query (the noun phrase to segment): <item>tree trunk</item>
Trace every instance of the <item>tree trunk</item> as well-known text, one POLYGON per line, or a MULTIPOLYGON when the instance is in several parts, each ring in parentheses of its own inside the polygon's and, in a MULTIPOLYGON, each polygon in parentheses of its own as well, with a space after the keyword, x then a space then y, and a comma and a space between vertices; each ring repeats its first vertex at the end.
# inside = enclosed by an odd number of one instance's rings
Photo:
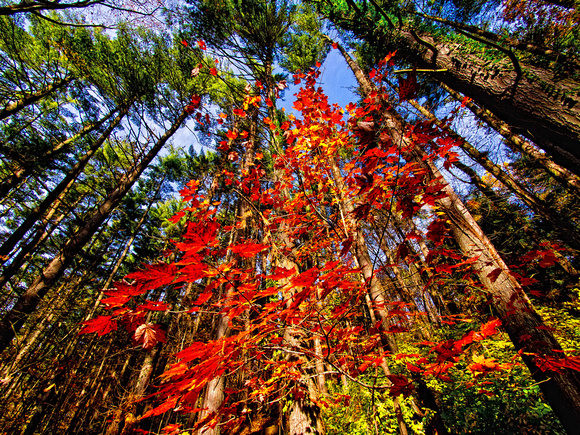
POLYGON ((91 5, 104 3, 104 0, 80 0, 68 3, 50 2, 39 0, 32 0, 1 7, 0 8, 0 16, 6 15, 8 16, 15 15, 20 13, 45 11, 84 8, 91 5))
MULTIPOLYGON (((352 234, 353 240, 351 251, 362 274, 368 290, 366 301, 373 325, 377 323, 376 312, 380 318, 382 329, 389 329, 390 321, 386 306, 387 302, 384 291, 380 282, 374 275, 374 264, 370 256, 364 236, 353 216, 354 205, 341 193, 347 191, 342 176, 333 156, 329 156, 328 161, 334 182, 337 187, 337 194, 345 221, 348 228, 344 228, 347 234, 352 234)), ((400 435, 408 435, 408 429, 403 417, 399 399, 394 397, 394 409, 398 424, 400 435)), ((389 351, 395 355, 398 351, 398 347, 393 334, 383 334, 383 338, 389 351)), ((381 367, 387 377, 391 374, 387 364, 383 360, 381 367)), ((435 420, 440 421, 440 411, 436 407, 431 409, 435 412, 435 420)))
MULTIPOLYGON (((4 287, 16 273, 20 271, 22 266, 26 261, 31 253, 46 240, 57 227, 64 218, 69 216, 68 211, 62 211, 54 221, 55 222, 49 222, 53 215, 53 212, 57 210, 53 208, 43 220, 42 225, 37 228, 33 236, 27 241, 26 245, 22 246, 15 257, 12 260, 4 269, 0 278, 0 288, 4 287)), ((80 201, 80 196, 77 201, 80 201)))
MULTIPOLYGON (((154 201, 151 200, 136 226, 136 228, 125 244, 122 251, 113 266, 103 287, 92 308, 84 317, 85 321, 91 318, 96 311, 104 293, 111 285, 118 270, 125 259, 142 225, 146 219, 149 211, 154 201)), ((112 346, 113 336, 111 336, 105 350, 101 363, 97 372, 93 377, 86 380, 85 385, 82 391, 78 393, 76 401, 72 408, 75 413, 68 424, 68 428, 74 427, 79 410, 88 393, 94 390, 97 385, 104 367, 105 362, 105 358, 112 346)), ((163 180, 159 184, 158 192, 161 187, 163 180)))
MULTIPOLYGON (((313 434, 321 435, 325 433, 319 407, 313 404, 313 399, 318 397, 317 390, 323 394, 327 394, 324 372, 324 365, 322 359, 314 359, 314 369, 316 373, 316 383, 307 378, 302 381, 307 386, 308 394, 300 398, 294 396, 287 420, 289 435, 300 435, 313 434)), ((277 264, 284 268, 299 271, 300 267, 295 261, 294 251, 295 243, 289 238, 286 225, 282 223, 277 231, 278 236, 292 253, 277 260, 277 264)), ((276 101, 275 82, 272 72, 273 56, 271 53, 270 58, 266 65, 264 77, 266 84, 266 94, 272 101, 276 101)), ((283 339, 292 346, 300 347, 300 332, 293 328, 286 328, 283 339)), ((322 355, 320 339, 315 336, 313 346, 315 355, 322 355)), ((281 151, 281 140, 274 137, 271 145, 277 152, 281 151)), ((268 110, 268 115, 272 119, 279 117, 273 104, 268 110)), ((280 169, 274 169, 274 179, 280 180, 280 169)), ((291 289, 288 298, 287 306, 291 304, 291 299, 296 290, 291 289)), ((290 197, 288 189, 284 188, 284 194, 286 198, 290 197)), ((285 357, 289 359, 296 357, 289 354, 285 357)), ((280 281, 287 284, 286 280, 280 281)))
MULTIPOLYGON (((73 143, 99 128, 119 109, 115 109, 107 114, 104 118, 94 123, 90 123, 84 127, 77 133, 71 137, 57 144, 50 150, 42 156, 32 156, 35 161, 41 160, 43 166, 46 166, 48 162, 52 161, 58 154, 65 151, 73 143)), ((0 187, 0 198, 3 198, 7 196, 9 192, 17 186, 33 172, 33 165, 31 164, 24 167, 20 167, 14 170, 13 174, 1 182, 0 187)))
MULTIPOLYGON (((71 358, 73 354, 74 346, 70 345, 76 341, 72 340, 62 354, 55 361, 57 366, 46 383, 47 387, 44 389, 40 400, 36 402, 32 416, 29 422, 26 426, 24 433, 30 435, 37 433, 38 427, 42 424, 46 426, 50 420, 50 416, 51 412, 58 414, 59 408, 63 405, 64 397, 64 393, 67 389, 67 384, 73 380, 78 370, 71 358)), ((84 281, 85 277, 81 277, 67 293, 57 298, 53 313, 57 310, 61 309, 67 302, 66 298, 84 281)), ((52 316, 49 315, 47 322, 52 322, 52 316)), ((37 326, 34 332, 40 332, 37 326)))
MULTIPOLYGON (((87 379, 85 383, 85 388, 80 392, 78 400, 73 409, 73 414, 71 419, 63 433, 74 435, 78 433, 85 426, 86 416, 92 410, 93 417, 99 414, 98 405, 106 403, 109 393, 115 384, 125 384, 128 382, 123 382, 130 367, 133 364, 136 353, 131 353, 131 356, 125 359, 122 369, 117 373, 116 367, 107 368, 107 373, 102 369, 107 360, 106 357, 113 346, 113 336, 111 336, 106 346, 102 357, 102 361, 93 379, 87 379), (103 387, 103 392, 100 398, 98 398, 98 390, 103 387), (105 378, 110 381, 104 382, 105 378), (83 417, 83 410, 85 412, 83 417)), ((105 433, 108 427, 103 424, 101 432, 105 433)), ((120 408, 115 411, 121 411, 120 408)))
POLYGON ((578 65, 578 61, 575 57, 559 52, 547 47, 516 39, 503 34, 501 35, 473 26, 462 23, 449 20, 440 17, 427 15, 419 12, 415 12, 417 15, 430 20, 445 24, 455 29, 459 32, 474 38, 479 37, 497 44, 502 47, 510 47, 514 49, 549 58, 551 60, 562 63, 568 62, 572 62, 578 65))
MULTIPOLYGON (((200 420, 211 414, 217 413, 222 404, 225 397, 225 376, 222 375, 210 380, 205 387, 202 409, 206 409, 200 415, 200 420)), ((240 167, 240 174, 246 174, 250 170, 254 162, 257 139, 257 118, 258 112, 254 111, 251 120, 249 136, 240 167)), ((247 221, 252 215, 252 210, 246 199, 240 196, 237 201, 236 229, 232 235, 231 243, 234 244, 247 233, 247 221)), ((229 324, 230 320, 226 314, 220 313, 217 316, 217 321, 214 332, 213 340, 218 340, 227 336, 230 332, 229 324)), ((199 435, 220 435, 220 430, 219 425, 212 428, 206 426, 199 430, 199 435)))
POLYGON ((396 284, 400 291, 405 302, 414 304, 419 312, 424 311, 427 315, 427 319, 426 319, 419 315, 419 322, 424 325, 420 327, 426 339, 429 340, 431 334, 429 330, 430 325, 440 325, 440 319, 436 308, 429 295, 425 295, 421 288, 418 289, 421 296, 420 299, 424 307, 418 306, 417 297, 409 288, 401 273, 400 267, 396 265, 396 258, 383 240, 380 244, 382 250, 386 257, 387 263, 395 265, 391 267, 396 279, 396 284))
MULTIPOLYGON (((465 53, 466 47, 458 42, 439 42, 431 35, 425 32, 419 34, 407 26, 399 27, 390 34, 380 34, 375 21, 371 20, 350 0, 348 4, 353 12, 347 20, 344 12, 331 8, 331 18, 370 43, 382 44, 384 50, 397 51, 397 55, 421 69, 435 69, 434 78, 453 89, 466 95, 513 127, 514 133, 524 135, 553 156, 555 161, 580 176, 580 97, 577 93, 579 83, 575 80, 557 78, 555 72, 543 68, 522 64, 510 50, 499 50, 504 59, 491 65, 489 60, 480 55, 465 53)), ((378 11, 388 18, 379 7, 378 11)))
POLYGON ((46 197, 26 218, 10 236, 0 247, 0 259, 5 261, 9 259, 9 255, 20 241, 30 229, 34 226, 36 222, 44 216, 51 207, 55 207, 62 202, 66 193, 74 183, 78 176, 84 169, 94 154, 108 138, 112 132, 122 120, 131 107, 131 102, 122 108, 120 112, 110 125, 92 145, 86 153, 78 159, 74 166, 71 168, 63 179, 46 197))
POLYGON ((580 235, 575 228, 568 223, 560 219, 556 210, 554 210, 510 175, 492 161, 485 155, 439 120, 435 116, 416 101, 409 99, 409 103, 418 110, 428 119, 433 121, 445 131, 455 142, 455 144, 465 151, 471 159, 480 165, 490 173, 509 190, 512 192, 532 210, 546 220, 560 236, 562 241, 568 244, 576 250, 580 250, 580 235))
MULTIPOLYGON (((562 358, 560 346, 550 331, 545 329, 542 319, 535 311, 530 301, 520 285, 511 274, 509 269, 451 187, 444 180, 447 197, 439 201, 438 206, 447 214, 452 232, 466 257, 471 258, 478 257, 474 265, 474 269, 483 285, 492 297, 493 306, 501 318, 505 329, 517 350, 523 350, 522 357, 546 398, 568 433, 574 433, 580 422, 580 381, 576 372, 566 369, 559 373, 549 370, 543 371, 540 364, 527 352, 540 357, 548 356, 558 359, 562 358), (489 277, 500 271, 500 275, 494 280, 489 277)), ((431 162, 425 162, 432 174, 433 179, 443 179, 431 162)))
POLYGON ((133 171, 123 176, 116 187, 101 204, 95 212, 88 218, 77 232, 65 245, 40 275, 34 281, 19 299, 11 310, 0 323, 0 352, 4 350, 25 322, 29 314, 33 312, 39 303, 53 284, 61 275, 71 262, 123 198, 161 149, 181 125, 188 115, 184 110, 169 129, 161 136, 157 142, 134 168, 133 171))
MULTIPOLYGON (((425 153, 414 144, 414 151, 407 159, 412 159, 428 171, 431 179, 441 183, 447 196, 437 201, 437 205, 446 215, 453 234, 465 257, 476 258, 474 269, 485 289, 492 298, 493 307, 501 318, 505 329, 517 350, 522 350, 522 358, 567 432, 571 434, 576 432, 580 424, 580 380, 577 372, 565 368, 560 373, 550 370, 543 371, 541 367, 541 357, 562 358, 560 346, 552 333, 548 331, 520 285, 511 274, 509 269, 452 188, 444 180, 438 170, 431 161, 424 159, 425 153), (494 281, 489 277, 499 273, 494 281), (532 355, 539 357, 538 362, 532 355)), ((389 105, 385 104, 388 108, 383 110, 384 124, 393 142, 411 146, 411 139, 405 136, 405 123, 389 105)), ((349 55, 342 49, 343 54, 356 77, 365 96, 375 89, 373 84, 349 55)))
POLYGON ((455 43, 439 43, 428 34, 417 35, 414 31, 401 30, 400 35, 406 42, 408 49, 404 49, 399 52, 419 68, 432 68, 446 70, 435 74, 436 79, 453 89, 470 97, 480 106, 486 109, 514 128, 513 133, 524 135, 551 155, 557 163, 580 176, 580 97, 576 93, 579 84, 571 79, 556 79, 553 72, 538 67, 527 65, 521 65, 521 75, 516 71, 516 67, 507 59, 491 69, 480 56, 462 54, 462 45, 455 43))
MULTIPOLYGON (((505 198, 500 196, 485 182, 482 179, 473 169, 459 162, 455 162, 454 166, 470 178, 472 184, 478 188, 489 201, 492 205, 499 207, 499 205, 506 202, 505 198)), ((573 278, 580 276, 580 272, 576 270, 565 255, 555 250, 553 254, 557 257, 559 266, 569 275, 573 278)), ((514 222, 521 226, 521 230, 525 233, 532 239, 538 239, 538 235, 528 226, 519 215, 514 222)), ((538 240, 540 243, 546 240, 538 240)))
POLYGON ((20 370, 20 362, 31 354, 46 330, 53 322, 61 316, 60 310, 64 307, 69 296, 72 295, 84 278, 83 275, 72 284, 69 284, 60 297, 56 298, 56 301, 52 303, 51 309, 45 315, 41 316, 40 321, 34 325, 34 329, 30 331, 23 340, 22 346, 18 351, 13 360, 7 366, 3 368, 3 381, 6 382, 11 378, 11 373, 20 370))
POLYGON ((127 409, 122 409, 116 425, 112 424, 107 431, 105 435, 117 435, 120 419, 124 423, 119 435, 126 435, 133 434, 135 427, 139 420, 136 415, 137 404, 134 402, 142 398, 149 384, 154 371, 162 344, 158 344, 148 351, 142 364, 135 384, 127 399, 128 405, 127 409))
POLYGON ((476 117, 485 122, 500 134, 507 141, 505 142, 512 151, 517 152, 527 157, 534 166, 544 169, 548 173, 557 181, 570 191, 580 197, 580 177, 554 162, 548 155, 541 152, 532 144, 513 132, 511 127, 506 123, 502 121, 490 112, 479 107, 471 101, 465 101, 462 95, 447 86, 443 84, 442 87, 454 98, 466 106, 476 117))
POLYGON ((0 120, 2 120, 17 113, 26 107, 40 100, 55 91, 67 85, 72 81, 73 77, 67 77, 67 78, 58 80, 46 87, 35 92, 25 95, 20 99, 12 103, 7 105, 4 109, 0 110, 0 120))

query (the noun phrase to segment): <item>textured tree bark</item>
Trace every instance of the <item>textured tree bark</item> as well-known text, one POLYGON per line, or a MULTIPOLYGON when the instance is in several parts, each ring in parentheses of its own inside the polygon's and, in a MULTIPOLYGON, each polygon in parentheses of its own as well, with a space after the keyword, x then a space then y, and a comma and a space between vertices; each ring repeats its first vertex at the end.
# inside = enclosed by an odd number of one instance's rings
MULTIPOLYGON (((351 249, 358 265, 361 269, 364 280, 368 288, 366 301, 373 325, 377 323, 376 311, 381 321, 382 328, 388 329, 390 321, 385 305, 387 303, 384 290, 380 282, 374 275, 374 265, 369 253, 365 238, 353 217, 354 205, 342 195, 346 188, 338 167, 330 156, 329 160, 330 170, 337 188, 337 192, 345 220, 349 228, 345 228, 346 232, 353 235, 353 243, 351 249)), ((429 407, 436 413, 433 419, 439 434, 446 434, 447 431, 441 419, 439 410, 432 392, 427 389, 422 391, 424 397, 429 397, 429 401, 422 404, 429 407)), ((408 431, 401 408, 399 398, 395 397, 393 405, 398 424, 400 435, 407 435, 408 431)), ((392 334, 383 334, 385 346, 392 353, 398 353, 398 346, 392 334)), ((387 364, 384 360, 381 365, 382 370, 387 376, 391 374, 387 364)))
MULTIPOLYGON (((498 195, 473 169, 459 162, 455 162, 454 166, 468 176, 472 184, 478 187, 479 190, 487 197, 491 204, 495 206, 506 202, 506 199, 498 195)), ((565 255, 555 250, 553 254, 557 257, 559 266, 568 274, 572 277, 576 277, 580 276, 580 272, 574 268, 565 255)), ((523 232, 529 235, 532 239, 537 238, 537 234, 525 224, 524 220, 518 217, 516 221, 518 225, 520 225, 523 232)), ((539 241, 543 242, 544 240, 539 241)))
POLYGON ((60 317, 60 311, 66 303, 68 298, 76 291, 78 286, 82 281, 84 277, 80 277, 72 284, 59 288, 60 297, 55 301, 46 313, 34 327, 26 336, 23 340, 22 346, 9 364, 2 369, 3 380, 6 384, 11 377, 11 372, 15 371, 20 369, 20 362, 30 355, 32 349, 37 346, 39 341, 50 324, 56 319, 60 317), (65 291, 62 294, 60 291, 61 289, 65 291))
MULTIPOLYGON (((200 420, 211 414, 217 413, 222 404, 225 397, 225 383, 226 377, 223 375, 210 380, 205 387, 202 408, 204 411, 200 413, 200 420)), ((252 115, 247 144, 242 157, 242 161, 239 172, 246 175, 254 163, 257 140, 257 110, 252 115)), ((233 245, 247 234, 247 221, 252 215, 252 210, 245 198, 239 197, 237 203, 236 230, 232 236, 232 243, 233 245)), ((230 332, 229 324, 230 319, 226 314, 218 313, 216 321, 213 340, 218 340, 227 336, 230 332)), ((206 426, 199 429, 199 435, 219 435, 221 432, 219 426, 212 427, 206 426)), ((244 261, 240 257, 239 262, 244 261)))
MULTIPOLYGON (((130 357, 126 358, 121 369, 118 374, 116 366, 103 368, 106 361, 106 357, 113 346, 113 336, 111 336, 102 356, 102 361, 93 379, 89 378, 85 384, 86 388, 80 392, 78 405, 73 408, 73 414, 63 433, 70 435, 75 435, 84 428, 87 420, 90 420, 99 414, 99 409, 98 404, 106 403, 107 399, 115 384, 125 385, 128 381, 126 376, 135 359, 136 353, 131 353, 130 357), (98 395, 100 388, 104 389, 102 395, 98 395), (108 378, 108 382, 102 381, 108 378), (91 395, 86 393, 91 391, 91 395)), ((100 430, 104 435, 109 429, 109 425, 104 420, 100 430)), ((119 408, 113 412, 112 421, 115 421, 116 417, 123 411, 119 408)))
MULTIPOLYGON (((211 414, 217 413, 223 402, 225 397, 225 376, 219 376, 210 380, 205 387, 202 408, 204 411, 200 413, 200 420, 211 414)), ((219 339, 225 337, 229 332, 229 326, 228 328, 229 318, 225 315, 219 314, 215 332, 214 333, 214 339, 219 339)), ((205 426, 199 430, 199 435, 217 435, 221 434, 219 426, 213 428, 205 426)))
POLYGON ((435 68, 447 71, 435 73, 435 78, 453 89, 466 95, 508 124, 512 126, 514 133, 524 135, 551 155, 557 163, 580 176, 580 97, 577 93, 579 83, 570 79, 556 79, 554 72, 528 65, 521 65, 521 75, 508 58, 492 65, 476 55, 464 54, 462 46, 456 43, 440 43, 427 34, 418 35, 414 32, 401 30, 400 35, 406 42, 407 48, 397 51, 420 68, 435 68))
MULTIPOLYGON (((304 435, 309 434, 316 435, 320 435, 324 434, 324 429, 318 406, 313 405, 311 398, 318 397, 316 387, 311 379, 306 379, 302 382, 307 386, 308 394, 301 398, 294 398, 288 416, 287 421, 289 434, 294 435, 304 435)), ((276 265, 283 268, 298 271, 300 270, 294 256, 296 244, 288 237, 286 224, 281 224, 278 230, 278 237, 286 244, 285 248, 291 251, 290 255, 283 256, 276 260, 276 265)), ((284 341, 289 347, 299 349, 301 346, 301 340, 302 332, 291 327, 287 327, 284 332, 284 341)), ((315 362, 316 377, 318 385, 318 390, 324 394, 326 390, 324 375, 324 369, 322 360, 318 359, 315 362)), ((319 338, 315 336, 314 341, 314 354, 322 356, 321 344, 319 338)), ((288 297, 287 306, 291 306, 292 296, 296 293, 296 288, 290 288, 286 297, 288 297)), ((284 279, 279 282, 283 285, 287 285, 291 281, 288 279, 284 279)), ((288 352, 285 357, 290 360, 297 358, 288 352)))
POLYGON ((440 319, 435 306, 430 298, 422 293, 421 301, 423 302, 424 308, 420 307, 417 302, 416 297, 410 289, 402 275, 400 268, 396 264, 396 259, 390 249, 384 241, 380 245, 388 263, 394 265, 391 268, 395 276, 397 287, 402 298, 406 303, 414 304, 419 312, 423 311, 427 313, 427 319, 419 315, 419 322, 423 324, 422 331, 428 341, 430 334, 429 329, 430 325, 440 325, 440 319))
POLYGON ((309 404, 302 400, 293 400, 288 421, 290 435, 322 435, 322 434, 317 427, 317 423, 319 419, 319 411, 309 404))
MULTIPOLYGON (((441 200, 438 205, 444 210, 449 220, 451 229, 465 256, 469 258, 478 257, 474 265, 474 269, 483 285, 493 299, 493 305, 502 320, 504 328, 517 349, 523 350, 522 357, 546 398, 568 433, 573 434, 580 423, 580 380, 577 372, 565 369, 560 373, 548 370, 543 371, 533 357, 528 352, 541 357, 548 356, 561 359, 561 347, 552 334, 546 330, 541 318, 535 311, 530 301, 520 285, 510 273, 509 269, 458 197, 444 180, 447 197, 441 200), (502 271, 495 281, 489 277, 498 271, 502 271)), ((434 179, 443 179, 431 162, 426 161, 434 179)))
MULTIPOLYGON (((36 403, 29 422, 25 426, 23 433, 31 435, 39 431, 39 427, 43 430, 48 430, 51 414, 58 414, 63 405, 63 401, 69 382, 73 379, 78 370, 78 366, 72 357, 78 340, 70 340, 54 361, 54 368, 46 375, 45 386, 42 392, 41 399, 36 403)), ((69 285, 63 285, 60 290, 64 289, 64 293, 52 292, 53 299, 49 304, 45 304, 37 319, 41 319, 40 323, 33 325, 26 340, 38 340, 38 335, 45 332, 43 327, 48 327, 51 323, 58 322, 64 315, 62 309, 66 304, 71 296, 83 286, 91 276, 101 256, 97 255, 92 264, 87 264, 82 275, 69 285)), ((22 370, 15 361, 13 366, 18 370, 22 370)), ((35 362, 31 360, 28 364, 35 362)))
POLYGON ((91 238, 105 220, 120 202, 147 167, 188 116, 187 112, 183 111, 177 118, 171 127, 160 137, 156 143, 134 168, 133 171, 123 176, 116 187, 100 205, 96 211, 88 218, 77 232, 65 245, 62 250, 58 253, 18 300, 14 306, 0 322, 0 352, 6 348, 27 319, 28 315, 32 313, 54 283, 59 278, 75 257, 91 238))
MULTIPOLYGON (((312 403, 311 399, 318 396, 314 383, 310 378, 303 381, 309 393, 301 398, 293 398, 289 413, 287 418, 288 430, 290 435, 324 435, 324 430, 322 423, 320 413, 320 409, 312 403)), ((284 332, 284 342, 291 348, 300 348, 300 337, 303 333, 287 326, 284 332)), ((283 257, 277 260, 277 265, 284 268, 299 271, 299 267, 292 258, 287 257, 283 257)), ((289 248, 294 246, 282 229, 279 233, 281 238, 289 248)), ((296 292, 293 288, 289 290, 290 294, 287 305, 291 303, 291 295, 296 292)), ((285 357, 290 360, 297 358, 288 352, 285 357)), ((290 281, 285 279, 280 281, 281 284, 286 284, 290 281)), ((324 381, 318 374, 317 379, 320 383, 324 381)))
MULTIPOLYGON (((351 249, 358 265, 361 269, 363 277, 368 287, 367 301, 371 318, 376 322, 375 309, 381 319, 383 328, 388 328, 389 322, 388 314, 384 307, 386 301, 383 289, 379 281, 374 275, 374 265, 369 253, 364 237, 353 217, 354 206, 351 202, 345 199, 341 193, 345 190, 344 181, 337 166, 331 158, 329 158, 330 170, 338 190, 338 194, 345 219, 350 228, 345 228, 348 234, 353 234, 353 243, 351 249)), ((372 86, 356 62, 351 58, 343 47, 339 43, 338 47, 364 91, 372 92, 372 86)), ((430 405, 435 413, 435 425, 440 434, 447 434, 446 429, 441 419, 438 407, 431 391, 428 388, 425 392, 430 398, 430 405)), ((394 403, 395 412, 399 427, 399 434, 405 435, 409 432, 404 421, 398 398, 394 403)), ((398 352, 398 347, 391 334, 385 334, 386 347, 393 353, 398 352)), ((384 361, 381 366, 386 375, 391 374, 388 367, 384 361)))
MULTIPOLYGON (((310 434, 315 435, 322 435, 324 431, 320 414, 320 409, 316 406, 312 404, 312 399, 318 396, 314 382, 308 378, 304 382, 309 393, 305 397, 293 399, 287 420, 289 434, 294 435, 310 434)), ((295 260, 295 251, 296 245, 288 236, 286 224, 282 223, 278 229, 277 236, 284 242, 285 246, 291 253, 276 260, 276 265, 283 268, 300 271, 300 267, 295 260)), ((284 342, 292 348, 300 348, 301 342, 300 337, 303 333, 287 326, 284 332, 284 342)), ((315 362, 316 377, 318 385, 318 390, 324 394, 326 390, 324 375, 324 369, 322 360, 317 359, 315 362)), ((314 341, 314 353, 317 355, 322 355, 321 346, 319 338, 315 336, 314 341)), ((290 306, 293 296, 296 292, 295 288, 291 288, 285 296, 288 297, 287 306, 290 306)), ((288 278, 280 281, 283 286, 290 282, 288 278)), ((290 353, 285 356, 288 359, 297 358, 290 353)), ((288 191, 285 192, 286 197, 289 197, 288 191)))
POLYGON ((343 12, 330 12, 332 18, 364 39, 381 44, 385 50, 396 51, 398 56, 421 69, 436 69, 432 77, 453 89, 470 97, 480 106, 490 111, 512 127, 514 133, 524 135, 551 155, 557 163, 580 176, 580 95, 578 91, 580 83, 571 79, 559 79, 553 71, 521 63, 509 50, 492 51, 498 47, 486 47, 485 55, 496 56, 498 52, 503 59, 496 61, 477 54, 470 54, 462 44, 453 42, 440 42, 426 32, 418 33, 410 28, 403 26, 393 31, 392 35, 379 36, 377 27, 354 2, 348 1, 349 8, 355 13, 346 20, 343 12))
POLYGON ((575 58, 546 47, 528 42, 523 41, 504 35, 500 35, 480 28, 476 26, 467 25, 462 23, 449 20, 440 17, 430 16, 416 11, 417 15, 427 19, 445 24, 455 29, 464 34, 478 36, 485 40, 497 43, 502 47, 508 46, 517 50, 524 51, 533 54, 547 57, 558 62, 572 62, 578 64, 578 62, 575 58))
MULTIPOLYGON (((36 230, 33 236, 28 240, 26 244, 19 249, 18 253, 4 269, 0 277, 0 288, 4 287, 12 278, 17 272, 19 272, 31 253, 47 239, 49 238, 51 234, 58 226, 63 219, 69 215, 66 211, 62 211, 53 222, 48 222, 53 216, 52 211, 56 211, 56 209, 52 209, 44 218, 42 224, 36 230)), ((74 207, 74 203, 71 207, 74 207)))
POLYGON ((84 8, 92 5, 104 3, 104 0, 83 0, 67 3, 62 3, 39 0, 37 1, 33 0, 1 7, 0 8, 0 16, 5 15, 15 15, 20 13, 70 9, 84 8))

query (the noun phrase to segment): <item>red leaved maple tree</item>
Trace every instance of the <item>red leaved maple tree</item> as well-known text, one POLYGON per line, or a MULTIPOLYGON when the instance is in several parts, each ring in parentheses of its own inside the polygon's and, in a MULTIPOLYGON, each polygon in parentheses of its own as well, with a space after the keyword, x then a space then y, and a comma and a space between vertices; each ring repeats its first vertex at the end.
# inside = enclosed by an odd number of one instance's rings
MULTIPOLYGON (((424 240, 431 248, 424 253, 427 277, 422 293, 454 276, 479 289, 472 269, 475 258, 465 258, 445 244, 450 236, 448 222, 433 212, 438 200, 446 196, 440 180, 430 178, 426 169, 408 157, 414 150, 396 142, 379 123, 382 108, 380 87, 357 104, 343 109, 330 103, 317 84, 318 70, 295 75, 295 83, 304 83, 293 106, 302 115, 281 120, 268 116, 263 123, 274 138, 283 138, 283 143, 271 154, 275 176, 265 183, 266 171, 257 157, 237 176, 225 170, 221 175, 226 186, 234 185, 240 201, 251 204, 251 218, 237 215, 237 221, 227 223, 219 215, 220 204, 205 197, 197 182, 191 182, 180 192, 187 205, 175 221, 187 214, 189 219, 182 237, 174 242, 172 260, 148 265, 116 285, 102 302, 111 313, 86 322, 80 333, 107 334, 123 324, 135 342, 147 350, 167 340, 162 327, 146 319, 149 314, 171 309, 166 302, 147 299, 154 291, 171 285, 182 289, 193 283, 199 289, 183 314, 197 316, 210 307, 226 320, 228 332, 219 337, 190 343, 175 356, 160 378, 155 395, 160 404, 143 414, 142 419, 171 410, 184 413, 205 411, 198 406, 205 389, 214 379, 237 375, 236 389, 225 388, 220 407, 198 419, 196 427, 222 425, 227 430, 234 430, 249 410, 257 412, 280 400, 308 400, 322 407, 327 398, 311 394, 308 381, 317 362, 366 388, 387 391, 394 397, 412 395, 418 378, 431 376, 450 382, 449 372, 461 361, 473 361, 467 368, 476 379, 492 372, 509 371, 512 365, 479 355, 471 357, 471 347, 498 334, 503 321, 493 317, 456 340, 433 342, 423 337, 414 344, 425 351, 413 354, 398 353, 392 337, 420 329, 425 310, 416 301, 379 297, 373 290, 395 267, 410 267, 417 255, 411 248, 424 240), (384 233, 396 225, 402 234, 394 238, 396 255, 388 263, 372 262, 361 254, 368 236, 384 233), (432 214, 424 232, 401 224, 420 214, 432 214), (386 376, 381 383, 369 384, 363 376, 370 368, 383 370, 386 376), (390 374, 389 363, 404 358, 406 370, 390 374), (256 231, 243 232, 249 218, 256 231)), ((405 133, 423 146, 426 160, 454 160, 453 145, 433 123, 418 122, 405 133)), ((257 93, 248 93, 242 107, 232 110, 239 122, 232 122, 219 148, 228 157, 236 141, 252 140, 252 134, 241 130, 241 121, 264 103, 271 111, 273 102, 257 93)), ((557 359, 544 357, 541 364, 554 370, 579 366, 575 358, 557 359)), ((548 249, 534 254, 546 267, 553 262, 548 249)), ((449 324, 473 321, 466 316, 441 318, 449 324)), ((389 59, 385 59, 373 74, 378 84, 389 59)), ((195 97, 189 107, 197 110, 201 101, 195 97)), ((409 98, 415 85, 410 85, 402 99, 409 98)))

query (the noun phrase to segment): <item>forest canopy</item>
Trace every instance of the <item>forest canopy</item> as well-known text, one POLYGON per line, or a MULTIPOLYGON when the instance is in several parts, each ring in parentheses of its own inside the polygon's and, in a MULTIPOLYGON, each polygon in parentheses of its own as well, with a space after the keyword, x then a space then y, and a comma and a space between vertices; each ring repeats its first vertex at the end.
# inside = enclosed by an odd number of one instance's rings
POLYGON ((0 351, 0 432, 24 434, 164 434, 181 435, 258 434, 576 434, 580 423, 580 3, 576 1, 450 0, 204 0, 168 1, 70 0, 13 2, 0 0, 0 351))

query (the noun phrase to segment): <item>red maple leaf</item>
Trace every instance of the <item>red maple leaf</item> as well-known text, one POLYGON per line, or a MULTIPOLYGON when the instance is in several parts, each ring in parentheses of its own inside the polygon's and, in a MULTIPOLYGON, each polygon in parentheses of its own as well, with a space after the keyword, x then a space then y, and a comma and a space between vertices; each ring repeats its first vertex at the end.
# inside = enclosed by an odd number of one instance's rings
POLYGON ((387 375, 387 377, 392 383, 389 393, 390 397, 396 397, 402 394, 404 398, 411 395, 414 390, 414 386, 405 376, 399 375, 387 375))
POLYGON ((138 306, 137 309, 149 311, 165 311, 169 309, 169 305, 165 302, 151 301, 147 300, 145 303, 138 306))
POLYGON ((497 268, 495 269, 486 276, 492 281, 490 282, 494 283, 496 281, 503 271, 501 268, 497 268))
POLYGON ((264 250, 269 248, 270 245, 263 244, 247 243, 244 244, 229 246, 229 248, 232 252, 237 254, 245 258, 249 258, 264 250))
POLYGON ((480 333, 483 337, 487 337, 495 334, 498 332, 497 329, 502 323, 500 319, 493 319, 482 325, 480 329, 480 333))
POLYGON ((196 94, 192 96, 190 104, 185 108, 186 112, 190 114, 194 113, 200 106, 201 101, 201 97, 196 94))
POLYGON ((97 332, 98 336, 101 336, 117 329, 117 325, 116 321, 112 319, 112 316, 99 316, 99 317, 83 322, 82 321, 83 328, 79 332, 79 334, 85 334, 97 332))
POLYGON ((107 305, 107 309, 115 308, 118 307, 122 306, 126 303, 131 299, 131 295, 122 295, 118 296, 115 296, 107 298, 101 300, 100 303, 104 305, 107 305))
POLYGON ((172 408, 174 408, 177 403, 178 398, 177 396, 173 396, 168 399, 163 403, 155 408, 154 408, 150 410, 141 417, 140 419, 144 419, 149 417, 158 415, 162 414, 166 412, 172 408))
POLYGON ((417 86, 416 71, 414 68, 412 71, 407 73, 406 79, 399 75, 399 97, 400 101, 404 101, 416 98, 417 94, 418 87, 417 86))
POLYGON ((287 278, 295 274, 296 270, 294 268, 290 268, 276 267, 272 272, 272 274, 266 277, 266 278, 274 280, 279 280, 287 278))

